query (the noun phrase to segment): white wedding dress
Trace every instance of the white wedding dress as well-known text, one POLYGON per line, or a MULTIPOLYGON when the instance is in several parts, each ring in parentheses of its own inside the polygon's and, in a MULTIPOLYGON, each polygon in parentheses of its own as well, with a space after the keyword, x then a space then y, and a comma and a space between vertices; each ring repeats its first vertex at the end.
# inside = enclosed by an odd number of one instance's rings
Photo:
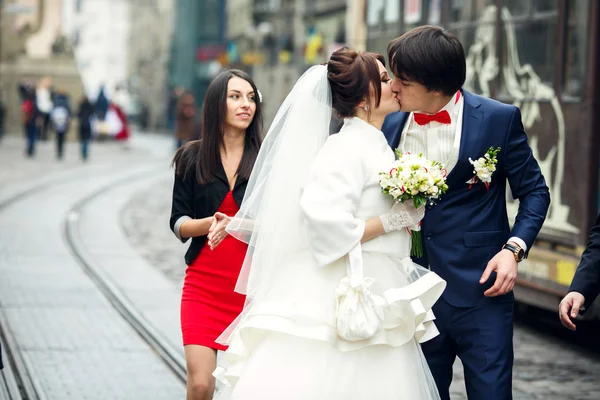
MULTIPOLYGON (((445 288, 445 282, 435 274, 410 262, 410 236, 405 230, 390 232, 360 245, 365 221, 391 210, 392 198, 382 193, 378 183, 378 172, 387 170, 395 157, 380 131, 358 118, 346 119, 341 132, 329 137, 313 163, 305 183, 300 202, 303 226, 307 234, 307 244, 299 239, 296 248, 279 257, 278 266, 269 270, 268 283, 252 301, 221 339, 230 347, 222 356, 215 374, 221 385, 216 400, 423 400, 440 399, 419 343, 437 335, 431 308, 445 288), (364 276, 375 280, 372 291, 388 300, 382 329, 371 339, 354 342, 342 340, 336 333, 336 287, 347 273, 348 252, 361 245, 364 276)), ((270 249, 276 250, 279 243, 272 243, 270 249)), ((282 243, 295 238, 281 238, 282 243)), ((289 204, 291 210, 299 204, 289 204)))

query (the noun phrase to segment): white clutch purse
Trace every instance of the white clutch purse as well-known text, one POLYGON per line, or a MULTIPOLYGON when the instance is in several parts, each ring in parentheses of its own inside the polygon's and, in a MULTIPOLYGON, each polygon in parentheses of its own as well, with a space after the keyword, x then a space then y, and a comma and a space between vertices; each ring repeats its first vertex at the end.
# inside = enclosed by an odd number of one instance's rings
POLYGON ((347 261, 347 276, 342 279, 336 289, 336 300, 337 304, 336 315, 336 326, 338 335, 343 339, 349 341, 358 341, 368 339, 376 335, 380 328, 384 317, 385 300, 381 297, 373 294, 369 287, 375 282, 372 278, 363 278, 362 254, 360 242, 350 251, 347 261))

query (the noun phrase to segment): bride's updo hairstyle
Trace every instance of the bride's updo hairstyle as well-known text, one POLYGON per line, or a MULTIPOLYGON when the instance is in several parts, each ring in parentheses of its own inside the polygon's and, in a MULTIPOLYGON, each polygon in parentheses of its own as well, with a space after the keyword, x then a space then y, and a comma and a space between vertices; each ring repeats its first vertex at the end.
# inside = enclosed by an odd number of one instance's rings
POLYGON ((367 104, 371 104, 371 96, 375 96, 376 100, 376 107, 379 106, 381 95, 381 79, 377 59, 385 66, 385 60, 383 56, 379 54, 366 52, 358 52, 347 47, 343 47, 332 54, 327 64, 328 78, 331 87, 332 99, 332 106, 340 118, 347 118, 355 116, 357 107, 362 100, 366 100, 367 104))

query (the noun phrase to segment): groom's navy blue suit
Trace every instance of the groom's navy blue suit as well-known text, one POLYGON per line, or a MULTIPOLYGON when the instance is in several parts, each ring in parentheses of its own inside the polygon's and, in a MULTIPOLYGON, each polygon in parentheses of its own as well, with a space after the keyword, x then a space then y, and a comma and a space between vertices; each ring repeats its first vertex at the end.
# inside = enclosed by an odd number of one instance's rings
MULTIPOLYGON (((447 289, 433 309, 440 335, 422 346, 443 399, 449 399, 448 391, 452 378, 452 366, 457 354, 463 362, 469 400, 504 400, 512 398, 513 330, 513 293, 490 298, 483 293, 494 284, 495 274, 483 285, 478 282, 489 261, 498 253, 509 238, 515 236, 523 240, 529 250, 542 226, 550 203, 548 188, 530 148, 522 125, 520 112, 517 107, 462 91, 464 96, 463 121, 458 162, 447 177, 448 191, 435 206, 428 206, 422 225, 422 235, 425 249, 423 258, 415 261, 429 267, 447 281, 447 289), (493 174, 489 190, 481 181, 470 188, 467 182, 475 175, 468 158, 476 159, 483 156, 490 147, 499 147, 497 170, 493 174), (514 226, 510 230, 506 208, 506 187, 508 179, 513 197, 520 200, 519 210, 514 226)), ((409 113, 398 112, 387 116, 382 129, 391 147, 396 150, 409 113)))

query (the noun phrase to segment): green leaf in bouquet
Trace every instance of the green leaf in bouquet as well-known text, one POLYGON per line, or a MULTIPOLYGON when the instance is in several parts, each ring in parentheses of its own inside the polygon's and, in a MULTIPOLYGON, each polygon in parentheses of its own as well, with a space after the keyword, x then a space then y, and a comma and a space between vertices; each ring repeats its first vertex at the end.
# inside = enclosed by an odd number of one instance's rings
POLYGON ((413 198, 413 203, 415 207, 416 208, 418 209, 419 208, 426 205, 427 201, 425 197, 420 195, 418 195, 413 198))

